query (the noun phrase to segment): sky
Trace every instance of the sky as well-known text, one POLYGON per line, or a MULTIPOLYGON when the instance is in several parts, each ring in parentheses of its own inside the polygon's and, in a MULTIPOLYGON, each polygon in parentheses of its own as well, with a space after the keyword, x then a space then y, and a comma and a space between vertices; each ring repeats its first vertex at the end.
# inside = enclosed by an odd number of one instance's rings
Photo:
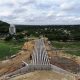
POLYGON ((30 25, 28 24, 33 25, 45 25, 60 24, 80 24, 80 0, 0 0, 0 20, 6 21, 7 22, 11 24, 26 24, 30 25))

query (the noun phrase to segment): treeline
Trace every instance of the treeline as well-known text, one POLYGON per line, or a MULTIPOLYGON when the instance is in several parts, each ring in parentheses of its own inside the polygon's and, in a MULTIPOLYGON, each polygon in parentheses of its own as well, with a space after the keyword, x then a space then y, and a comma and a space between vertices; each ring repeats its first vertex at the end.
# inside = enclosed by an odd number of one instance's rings
POLYGON ((59 40, 66 41, 80 41, 80 25, 26 25, 28 26, 24 25, 17 25, 16 27, 18 32, 19 30, 19 32, 23 31, 27 32, 27 35, 30 36, 34 36, 38 37, 42 35, 49 38, 49 40, 56 40, 61 41, 59 40))
POLYGON ((0 33, 8 33, 8 29, 10 25, 8 23, 1 21, 0 22, 0 33))
MULTIPOLYGON (((66 41, 80 41, 80 25, 16 25, 16 29, 17 33, 20 33, 21 35, 21 32, 27 33, 26 34, 28 37, 33 36, 37 37, 44 36, 49 38, 49 40, 56 40, 61 41, 59 40, 66 41)), ((9 31, 9 27, 10 25, 4 22, 0 22, 0 33, 8 33, 9 31)))

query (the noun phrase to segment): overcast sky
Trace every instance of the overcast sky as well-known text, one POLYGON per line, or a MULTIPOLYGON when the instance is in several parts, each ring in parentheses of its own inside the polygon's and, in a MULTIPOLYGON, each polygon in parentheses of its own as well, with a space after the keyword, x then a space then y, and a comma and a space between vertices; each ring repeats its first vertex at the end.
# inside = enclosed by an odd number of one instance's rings
POLYGON ((1 20, 14 24, 41 24, 39 25, 48 24, 80 24, 80 0, 0 0, 0 20, 1 20))

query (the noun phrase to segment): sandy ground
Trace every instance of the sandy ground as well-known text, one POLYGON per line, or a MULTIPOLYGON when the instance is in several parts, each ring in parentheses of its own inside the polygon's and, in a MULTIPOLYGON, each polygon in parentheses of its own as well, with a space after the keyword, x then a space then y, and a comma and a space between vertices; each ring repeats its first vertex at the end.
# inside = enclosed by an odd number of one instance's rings
POLYGON ((31 72, 24 75, 19 76, 11 79, 9 80, 74 80, 76 79, 72 76, 71 76, 64 74, 65 75, 54 72, 50 71, 34 71, 36 72, 31 72))

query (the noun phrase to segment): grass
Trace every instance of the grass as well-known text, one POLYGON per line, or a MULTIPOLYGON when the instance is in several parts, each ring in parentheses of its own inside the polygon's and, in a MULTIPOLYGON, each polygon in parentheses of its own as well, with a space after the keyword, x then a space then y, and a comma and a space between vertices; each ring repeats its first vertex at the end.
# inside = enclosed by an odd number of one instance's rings
POLYGON ((5 59, 7 55, 9 57, 10 56, 17 53, 21 48, 23 43, 20 43, 13 41, 6 42, 2 40, 0 40, 0 60, 5 59))
POLYGON ((73 55, 80 56, 80 49, 79 51, 80 47, 80 42, 64 42, 52 41, 52 43, 53 47, 58 48, 66 48, 71 50, 65 51, 65 52, 70 54, 73 55), (75 52, 75 50, 76 50, 76 51, 75 52))

